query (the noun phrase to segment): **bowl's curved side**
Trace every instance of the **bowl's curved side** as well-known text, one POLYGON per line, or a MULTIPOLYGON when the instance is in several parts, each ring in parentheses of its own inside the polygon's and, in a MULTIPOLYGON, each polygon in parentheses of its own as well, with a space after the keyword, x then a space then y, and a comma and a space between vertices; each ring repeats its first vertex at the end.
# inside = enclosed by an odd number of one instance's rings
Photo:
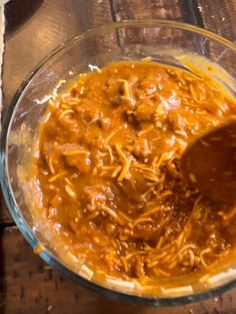
MULTIPOLYGON (((90 30, 83 34, 79 35, 63 44, 48 55, 36 66, 25 80, 17 91, 7 112, 3 124, 0 142, 0 179, 3 192, 7 205, 12 216, 18 227, 30 245, 34 248, 38 247, 39 242, 32 229, 27 223, 17 204, 11 188, 11 184, 8 171, 8 141, 15 112, 23 94, 27 87, 31 84, 33 79, 41 69, 46 67, 51 61, 69 50, 71 46, 77 45, 84 40, 95 37, 102 33, 116 30, 121 28, 136 27, 165 27, 177 29, 202 35, 220 43, 229 49, 236 53, 236 46, 232 43, 225 39, 208 31, 200 29, 194 26, 172 21, 156 20, 132 20, 104 25, 97 29, 90 30)), ((204 299, 208 297, 214 296, 232 287, 236 286, 236 280, 233 280, 222 286, 207 291, 202 293, 179 297, 167 298, 159 298, 136 296, 109 289, 83 278, 79 275, 66 267, 45 248, 39 254, 47 263, 61 271, 73 280, 85 286, 90 289, 94 290, 114 299, 121 299, 129 302, 142 303, 154 306, 166 306, 186 304, 204 299)))

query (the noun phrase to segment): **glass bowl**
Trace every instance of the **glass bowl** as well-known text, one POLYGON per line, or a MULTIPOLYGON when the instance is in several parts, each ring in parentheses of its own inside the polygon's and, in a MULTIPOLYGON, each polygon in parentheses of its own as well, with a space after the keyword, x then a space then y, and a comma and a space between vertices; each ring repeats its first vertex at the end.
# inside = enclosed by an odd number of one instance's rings
POLYGON ((91 30, 74 38, 61 46, 34 68, 17 92, 7 112, 2 129, 1 141, 0 176, 3 192, 9 209, 18 227, 26 239, 35 250, 46 262, 71 278, 78 283, 111 297, 118 299, 157 306, 166 306, 190 303, 220 293, 228 288, 235 286, 236 280, 236 259, 232 258, 218 267, 210 281, 196 281, 193 276, 187 276, 171 281, 177 290, 163 288, 159 291, 144 290, 137 286, 133 287, 116 283, 108 283, 96 282, 80 271, 76 265, 77 261, 72 258, 64 258, 64 253, 53 245, 46 225, 42 225, 40 218, 32 209, 34 205, 40 203, 31 181, 27 176, 27 168, 34 153, 34 148, 38 138, 38 127, 45 115, 48 100, 55 91, 55 87, 59 91, 72 79, 80 73, 93 69, 93 65, 100 67, 115 61, 141 59, 145 57, 150 57, 155 61, 188 69, 194 69, 199 72, 206 72, 210 75, 233 94, 235 89, 236 69, 233 65, 236 55, 236 46, 223 38, 202 29, 186 24, 162 20, 133 20, 105 25, 99 28, 91 30))

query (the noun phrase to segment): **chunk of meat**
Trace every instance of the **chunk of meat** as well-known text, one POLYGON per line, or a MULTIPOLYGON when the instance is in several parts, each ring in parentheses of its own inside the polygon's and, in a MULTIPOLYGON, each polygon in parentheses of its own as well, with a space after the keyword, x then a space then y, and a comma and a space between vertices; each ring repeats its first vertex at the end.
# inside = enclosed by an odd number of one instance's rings
POLYGON ((146 157, 150 156, 151 152, 149 144, 146 138, 137 138, 134 142, 132 153, 137 157, 148 158, 146 157))
POLYGON ((78 133, 79 127, 79 126, 76 120, 68 116, 64 116, 63 119, 59 119, 58 122, 58 128, 63 130, 63 136, 67 139, 71 141, 77 142, 80 136, 79 131, 78 133))
POLYGON ((85 187, 81 198, 81 202, 84 208, 85 208, 92 212, 93 211, 97 209, 102 209, 103 206, 109 205, 112 203, 114 199, 114 195, 110 188, 104 185, 95 185, 93 186, 89 186, 85 187))
POLYGON ((84 143, 88 148, 88 149, 92 151, 93 149, 104 150, 105 150, 106 145, 107 147, 106 141, 103 137, 97 134, 94 130, 89 130, 91 131, 87 131, 87 132, 84 136, 84 143))
POLYGON ((137 105, 136 109, 135 110, 135 116, 138 122, 149 121, 153 121, 155 118, 156 111, 157 105, 153 101, 149 99, 144 99, 146 100, 141 100, 137 105))
POLYGON ((119 86, 116 82, 116 80, 112 78, 109 78, 105 83, 103 89, 106 95, 110 102, 113 106, 119 105, 120 101, 120 97, 121 97, 120 93, 118 92, 119 86))
POLYGON ((90 102, 83 100, 81 105, 77 106, 76 110, 79 115, 79 117, 86 125, 89 124, 93 123, 99 120, 100 118, 100 114, 99 109, 95 106, 91 105, 91 102, 90 102))
POLYGON ((157 90, 158 89, 157 85, 157 81, 155 77, 153 76, 147 76, 147 77, 142 79, 138 84, 136 92, 137 98, 141 99, 145 96, 146 96, 154 94, 157 90))
POLYGON ((160 234, 159 225, 157 224, 155 225, 151 223, 143 223, 145 224, 140 224, 136 226, 132 235, 133 237, 133 238, 142 240, 154 242, 155 243, 160 236, 160 234))
POLYGON ((100 117, 99 121, 98 119, 98 124, 101 128, 103 130, 109 130, 111 128, 112 122, 111 124, 111 119, 107 117, 100 117))
POLYGON ((85 152, 83 154, 83 152, 80 154, 69 156, 65 156, 67 166, 74 167, 82 174, 84 174, 89 173, 89 172, 91 168, 91 161, 89 157, 89 154, 85 152))

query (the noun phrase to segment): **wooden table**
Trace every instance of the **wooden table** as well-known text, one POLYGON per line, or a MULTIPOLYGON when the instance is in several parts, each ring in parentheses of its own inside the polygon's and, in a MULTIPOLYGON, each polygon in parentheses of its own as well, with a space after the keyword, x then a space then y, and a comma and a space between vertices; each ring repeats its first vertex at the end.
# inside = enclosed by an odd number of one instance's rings
MULTIPOLYGON (((3 113, 4 114, 17 88, 27 74, 37 62, 54 48, 64 41, 79 33, 107 22, 116 21, 132 18, 162 18, 183 21, 204 27, 224 36, 233 41, 236 40, 236 0, 230 0, 43 0, 12 0, 6 7, 6 42, 4 58, 3 79, 4 104, 3 113)), ((141 314, 166 313, 181 314, 236 313, 236 288, 216 298, 182 307, 160 309, 131 304, 126 304, 106 298, 88 290, 72 282, 44 263, 32 250, 20 233, 9 215, 2 198, 0 217, 0 312, 9 314, 48 313, 70 314, 77 313, 96 313, 125 314, 132 313, 141 314)))

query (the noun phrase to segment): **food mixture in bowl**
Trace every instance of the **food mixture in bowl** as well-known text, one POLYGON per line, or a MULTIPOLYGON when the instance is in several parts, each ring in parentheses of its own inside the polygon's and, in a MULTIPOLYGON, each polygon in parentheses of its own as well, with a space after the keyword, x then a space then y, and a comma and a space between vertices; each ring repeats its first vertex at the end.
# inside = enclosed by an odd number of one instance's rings
POLYGON ((44 216, 58 236, 59 241, 65 244, 67 251, 77 258, 91 276, 106 275, 127 281, 135 280, 141 284, 149 283, 195 273, 204 276, 236 246, 236 208, 210 200, 184 181, 179 166, 180 157, 189 143, 212 128, 228 121, 236 115, 236 104, 207 77, 201 77, 181 69, 150 62, 116 62, 94 72, 81 74, 79 78, 71 83, 66 90, 48 103, 48 115, 46 121, 41 124, 38 152, 34 161, 36 168, 35 179, 39 182, 42 198, 44 216))

